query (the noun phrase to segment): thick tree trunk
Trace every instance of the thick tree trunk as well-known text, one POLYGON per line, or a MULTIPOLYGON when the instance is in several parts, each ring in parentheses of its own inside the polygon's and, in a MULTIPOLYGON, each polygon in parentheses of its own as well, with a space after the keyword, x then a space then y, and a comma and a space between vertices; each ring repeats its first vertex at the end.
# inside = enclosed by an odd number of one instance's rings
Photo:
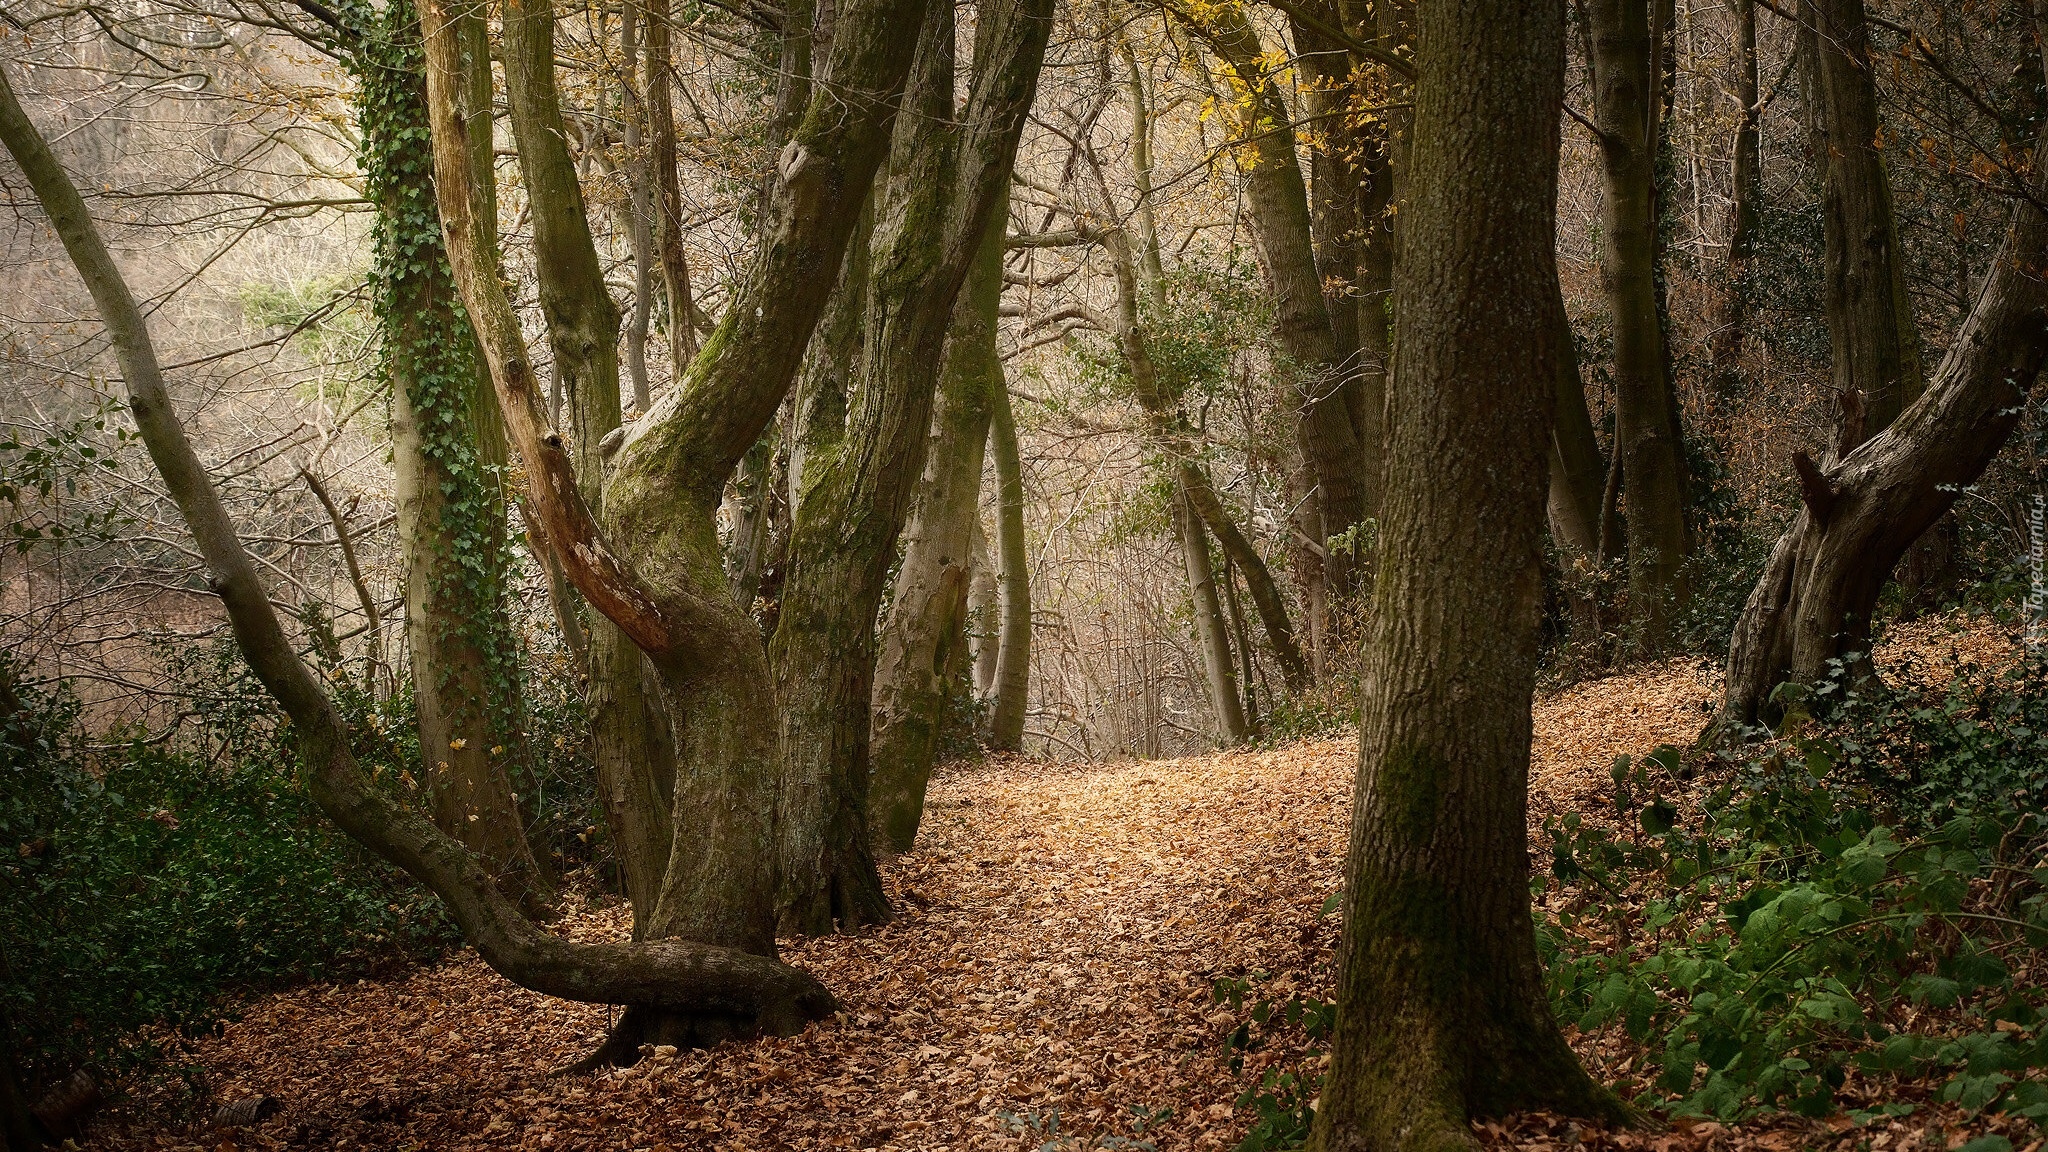
POLYGON ((1191 618, 1217 728, 1218 742, 1225 746, 1241 744, 1250 734, 1237 688, 1229 639, 1229 627, 1218 595, 1206 530, 1183 489, 1176 493, 1173 510, 1175 535, 1183 556, 1191 599, 1191 618))
POLYGON ((1017 432, 1008 389, 1004 386, 991 397, 990 450, 994 458, 997 490, 998 639, 988 744, 997 751, 1020 752, 1028 702, 1032 624, 1031 565, 1024 532, 1025 494, 1017 432))
POLYGON ((1727 248, 1721 285, 1716 292, 1709 348, 1717 395, 1725 401, 1735 398, 1741 387, 1740 363, 1744 348, 1749 267, 1754 250, 1759 217, 1758 201, 1761 161, 1759 121, 1761 116, 1756 33, 1756 0, 1729 0, 1734 17, 1735 77, 1730 94, 1737 105, 1737 125, 1734 139, 1727 248))
POLYGON ((1007 224, 1007 208, 999 203, 970 276, 956 304, 938 387, 930 444, 912 515, 904 531, 905 548, 890 608, 882 627, 873 698, 871 764, 871 818, 876 839, 898 853, 913 847, 948 703, 972 690, 959 679, 964 668, 972 535, 977 520, 993 390, 1004 386, 997 348, 997 313, 1002 290, 1003 232, 1007 224))
MULTIPOLYGON (((627 944, 574 942, 547 934, 529 923, 464 846, 376 787, 352 757, 346 724, 316 677, 298 657, 170 401, 146 324, 71 181, 22 111, 4 74, 0 72, 0 142, 15 157, 90 291, 115 350, 138 431, 192 535, 243 654, 294 724, 307 786, 316 804, 348 835, 420 880, 443 900, 464 936, 494 969, 525 988, 576 1000, 637 1005, 668 1011, 726 1014, 758 1029, 787 1034, 834 1010, 832 998, 814 978, 769 958, 680 940, 627 944)), ((435 119, 437 185, 460 190, 457 242, 449 250, 466 291, 476 233, 470 222, 465 133, 445 85, 462 67, 448 20, 430 8, 424 21, 438 82, 430 79, 430 106, 435 119)), ((530 374, 517 374, 522 445, 540 411, 542 394, 530 374)), ((506 307, 492 315, 491 340, 516 331, 516 320, 506 307)), ((615 603, 586 562, 578 560, 594 600, 615 603)), ((554 459, 535 451, 529 458, 555 477, 566 474, 554 459)))
MULTIPOLYGON (((603 282, 573 163, 566 147, 554 83, 552 18, 547 11, 512 3, 504 11, 507 102, 530 198, 543 316, 570 413, 578 483, 588 508, 602 515, 603 439, 621 426, 622 406, 617 350, 620 315, 603 282)), ((597 788, 639 935, 646 934, 657 909, 674 842, 671 814, 677 767, 659 677, 646 665, 638 646, 615 622, 601 617, 592 623, 585 703, 591 721, 597 788)), ((647 173, 643 165, 633 178, 644 185, 647 173)))
POLYGON ((1829 675, 1831 661, 1847 660, 1852 675, 1867 675, 1871 617, 1887 578, 1902 554, 1952 506, 1958 494, 1976 481, 2016 427, 2048 349, 2048 221, 2040 206, 2048 200, 2048 136, 2037 142, 2027 195, 2016 199, 2012 222, 1971 311, 1927 390, 1891 424, 1834 463, 1819 466, 1802 454, 1794 456, 1804 505, 1778 543, 1736 626, 1731 643, 1722 710, 1703 741, 1737 740, 1751 724, 1776 721, 1783 711, 1771 694, 1781 682, 1810 685, 1829 675))
POLYGON ((970 97, 957 122, 954 115, 954 32, 952 8, 935 3, 927 16, 904 105, 915 112, 899 119, 886 182, 878 187, 858 376, 847 406, 846 434, 834 445, 811 449, 793 518, 792 559, 770 657, 775 676, 782 772, 776 829, 779 859, 778 920, 785 934, 818 933, 886 920, 889 911, 872 855, 868 814, 875 624, 927 447, 935 386, 953 306, 1009 182, 1017 142, 1033 97, 1051 18, 1050 0, 1012 0, 979 11, 970 97))
POLYGON ((1613 323, 1616 402, 1616 453, 1622 457, 1622 498, 1626 505, 1631 639, 1640 652, 1657 652, 1667 642, 1671 623, 1689 598, 1684 567, 1689 551, 1681 447, 1676 437, 1677 419, 1667 381, 1665 337, 1658 297, 1655 156, 1659 89, 1648 0, 1589 0, 1595 123, 1600 133, 1603 179, 1601 277, 1613 323))
MULTIPOLYGON (((432 808, 441 829, 469 846, 511 899, 537 918, 551 911, 552 887, 532 853, 506 768, 524 747, 519 713, 517 650, 503 607, 505 528, 501 499, 488 472, 483 440, 497 431, 495 421, 479 422, 474 402, 482 367, 473 339, 455 312, 456 294, 431 225, 415 215, 429 195, 433 158, 425 140, 411 135, 426 121, 424 74, 371 65, 363 69, 365 89, 365 168, 378 212, 377 311, 383 327, 383 365, 392 382, 391 433, 399 536, 404 565, 405 630, 413 677, 418 737, 432 808)), ((389 32, 418 45, 417 22, 409 7, 394 12, 389 32)), ((482 25, 467 19, 463 40, 472 49, 482 25)))
POLYGON ((1923 390, 1923 376, 1918 337, 1907 292, 1889 181, 1879 144, 1882 133, 1862 0, 1815 0, 1804 8, 1817 25, 1803 45, 1814 57, 1808 69, 1819 85, 1816 160, 1823 165, 1824 289, 1835 389, 1845 415, 1840 449, 1844 454, 1889 425, 1923 390))
POLYGON ((1563 3, 1420 0, 1414 148, 1404 246, 1431 258, 1403 261, 1396 281, 1402 320, 1389 422, 1386 514, 1363 674, 1361 756, 1352 827, 1333 1055, 1316 1117, 1315 1146, 1328 1150, 1477 1148, 1468 1118, 1529 1108, 1614 1117, 1622 1109, 1587 1078, 1550 1016, 1530 919, 1526 806, 1540 594, 1540 531, 1561 322, 1554 256, 1558 129, 1563 77, 1563 3))

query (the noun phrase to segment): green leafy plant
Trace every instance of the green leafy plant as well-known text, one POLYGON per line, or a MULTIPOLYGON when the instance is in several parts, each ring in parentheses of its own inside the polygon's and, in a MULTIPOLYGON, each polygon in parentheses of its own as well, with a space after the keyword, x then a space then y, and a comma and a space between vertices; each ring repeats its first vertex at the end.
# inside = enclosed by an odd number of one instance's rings
POLYGON ((2006 806, 1951 807, 1942 821, 1917 831, 1875 819, 1883 801, 1858 771, 1843 771, 1845 746, 1864 746, 1869 729, 1852 723, 1782 740, 1765 756, 1723 772, 1689 816, 1681 815, 1688 770, 1674 748, 1615 766, 1615 802, 1629 817, 1620 830, 1596 826, 1574 813, 1546 823, 1560 897, 1538 926, 1559 1016, 1588 1030, 1617 1025, 1654 1054, 1655 1068, 1640 1104, 1733 1120, 1778 1107, 1820 1117, 1861 1101, 1895 1113, 1913 1108, 1897 1091, 1907 1081, 1936 1080, 1939 1100, 2048 1121, 2048 993, 2031 981, 2025 960, 2048 939, 2048 868, 2039 867, 2048 832, 2039 814, 2006 806))

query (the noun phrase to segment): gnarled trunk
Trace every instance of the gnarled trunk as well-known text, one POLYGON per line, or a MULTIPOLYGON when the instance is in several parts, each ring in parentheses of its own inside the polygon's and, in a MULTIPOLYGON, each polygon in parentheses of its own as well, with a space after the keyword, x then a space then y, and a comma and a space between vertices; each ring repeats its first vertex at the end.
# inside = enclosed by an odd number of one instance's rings
POLYGON ((1803 507, 1776 546, 1736 625, 1729 653, 1723 706, 1704 740, 1738 740, 1746 727, 1781 715, 1771 693, 1781 683, 1812 684, 1829 674, 1831 661, 1846 660, 1867 675, 1871 617, 1884 584, 1901 555, 1952 506, 1958 494, 1977 480, 2017 425, 2048 348, 2048 218, 2039 206, 2048 199, 2048 136, 2037 142, 2027 195, 2016 200, 2011 224, 1972 309, 1926 391, 1891 424, 1831 465, 1818 465, 1802 454, 1795 455, 1803 507))
POLYGON ((1420 0, 1414 146, 1404 246, 1431 258, 1403 260, 1397 278, 1402 326, 1389 414, 1386 505, 1363 679, 1360 768, 1353 815, 1333 1057, 1316 1114, 1315 1146, 1327 1150, 1477 1148, 1469 1118, 1527 1108, 1612 1116, 1621 1109, 1588 1079, 1550 1016, 1530 919, 1526 806, 1540 596, 1540 530, 1561 321, 1554 256, 1558 129, 1563 75, 1563 3, 1420 0))

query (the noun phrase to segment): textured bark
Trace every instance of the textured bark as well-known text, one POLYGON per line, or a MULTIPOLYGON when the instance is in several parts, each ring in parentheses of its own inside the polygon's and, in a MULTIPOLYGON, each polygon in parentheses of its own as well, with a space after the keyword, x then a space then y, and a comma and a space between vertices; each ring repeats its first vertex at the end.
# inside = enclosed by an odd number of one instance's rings
POLYGON ((1658 299, 1655 164, 1659 95, 1649 0, 1588 0, 1595 122, 1600 134, 1603 180, 1601 279, 1613 321, 1617 454, 1622 457, 1622 497, 1626 505, 1629 578, 1629 611, 1633 642, 1643 651, 1654 652, 1666 644, 1672 620, 1689 598, 1684 566, 1689 552, 1681 448, 1677 438, 1677 415, 1668 381, 1663 318, 1658 299))
POLYGON ((1241 743, 1250 735, 1236 682, 1226 620, 1218 593, 1206 532, 1184 489, 1174 498, 1173 519, 1175 535, 1181 549, 1190 591, 1192 624, 1221 744, 1231 746, 1241 743))
POLYGON ((1891 424, 1832 464, 1819 465, 1800 454, 1803 507, 1776 546, 1738 621, 1731 642, 1722 710, 1703 740, 1738 740, 1748 726, 1780 717, 1771 692, 1782 682, 1810 685, 1830 673, 1830 661, 1846 660, 1852 675, 1867 674, 1871 616, 1886 580, 1903 553, 1952 506, 1958 494, 1976 481, 2015 429, 2048 350, 2048 218, 2039 206, 2048 200, 2048 138, 2038 141, 2026 196, 2016 199, 2011 223, 1970 314, 1958 332, 1928 389, 1891 424))
POLYGON ((1721 284, 1715 298, 1709 349, 1717 394, 1725 400, 1734 398, 1741 386, 1740 365, 1745 339, 1747 285, 1759 219, 1758 198, 1761 162, 1759 120, 1761 115, 1756 34, 1756 0, 1729 0, 1735 23, 1735 75, 1730 94, 1737 106, 1737 126, 1734 138, 1728 242, 1721 284))
MULTIPOLYGON (((831 997, 813 977, 768 958, 674 939, 655 943, 578 943, 547 934, 527 921, 464 846, 376 788, 353 759, 346 724, 315 676, 298 657, 171 403, 145 322, 73 185, 22 111, 4 74, 0 72, 0 140, 19 163, 90 291, 114 348, 139 434, 191 533, 240 647, 256 675, 291 718, 309 791, 316 804, 350 836, 421 881, 443 900, 466 939, 492 968, 526 988, 570 999, 689 1011, 714 1011, 752 1020, 763 1030, 788 1033, 834 1010, 831 997)), ((466 185, 464 150, 437 151, 437 173, 455 173, 457 186, 466 185)), ((461 66, 444 21, 439 28, 439 65, 452 72, 461 66)), ((436 131, 458 123, 443 92, 436 131)), ((426 16, 430 60, 435 60, 436 21, 431 10, 426 16)), ((540 394, 529 384, 526 400, 537 413, 540 394)))
MULTIPOLYGON (((545 917, 552 908, 552 886, 530 849, 507 769, 511 754, 524 750, 513 692, 518 669, 502 667, 494 678, 489 648, 507 657, 516 649, 502 605, 476 592, 479 568, 494 583, 502 582, 505 526, 499 496, 485 487, 486 442, 498 433, 496 422, 476 419, 469 393, 488 388, 487 378, 466 386, 450 372, 482 372, 474 342, 453 350, 438 346, 445 332, 467 332, 455 319, 456 293, 437 250, 391 265, 384 362, 392 378, 390 429, 404 586, 404 629, 411 665, 420 753, 436 824, 474 851, 508 896, 534 917, 545 917), (484 555, 462 555, 453 516, 483 518, 484 555), (450 456, 471 458, 466 471, 450 456)), ((368 141, 365 150, 386 166, 379 212, 401 221, 412 204, 430 195, 431 156, 422 142, 388 139, 368 141)), ((425 123, 425 76, 383 76, 381 83, 397 86, 425 123)), ((473 58, 482 25, 470 17, 461 29, 466 54, 473 58)), ((465 109, 479 103, 469 91, 465 109)))
POLYGON ((1032 623, 1031 566, 1024 533, 1025 496, 1017 432, 1008 389, 999 389, 991 398, 990 450, 994 457, 997 491, 998 638, 988 745, 998 751, 1021 751, 1025 716, 1028 704, 1032 623))
POLYGON ((966 668, 967 612, 973 530, 977 523, 993 390, 1004 386, 997 342, 1006 207, 999 205, 956 307, 942 366, 925 468, 904 533, 904 554, 880 637, 873 699, 871 753, 871 819, 876 839, 897 852, 913 847, 948 702, 971 688, 960 680, 966 668))
POLYGON ((992 708, 1000 653, 1000 632, 997 575, 989 553, 986 537, 978 513, 970 527, 970 578, 967 606, 973 685, 976 699, 992 708))
POLYGON ((1008 184, 1019 134, 1033 98, 1051 19, 1050 0, 1009 0, 980 8, 969 96, 956 122, 953 9, 934 3, 919 37, 918 53, 889 160, 887 181, 877 187, 858 376, 847 403, 846 433, 833 445, 811 447, 793 516, 792 558, 769 655, 775 678, 781 772, 776 831, 779 870, 777 920, 787 934, 827 932, 885 920, 889 911, 872 855, 868 814, 875 624, 927 447, 935 385, 954 304, 1008 184))
POLYGON ((1417 5, 1419 75, 1405 252, 1397 281, 1402 323, 1389 416, 1386 508, 1362 685, 1361 758, 1352 825, 1333 1055, 1316 1117, 1315 1146, 1327 1150, 1477 1148, 1468 1118, 1527 1108, 1614 1117, 1621 1109, 1586 1077, 1550 1016, 1530 919, 1526 806, 1540 596, 1540 530, 1561 321, 1554 255, 1558 131, 1563 75, 1562 1, 1423 0, 1417 5))
POLYGON ((1808 70, 1817 83, 1816 158, 1823 166, 1824 304, 1828 319, 1834 387, 1846 415, 1840 449, 1844 454, 1891 423, 1923 390, 1923 377, 1918 338, 1906 289, 1890 185, 1881 151, 1883 128, 1879 115, 1862 0, 1814 0, 1803 8, 1817 26, 1802 46, 1814 56, 1808 70))

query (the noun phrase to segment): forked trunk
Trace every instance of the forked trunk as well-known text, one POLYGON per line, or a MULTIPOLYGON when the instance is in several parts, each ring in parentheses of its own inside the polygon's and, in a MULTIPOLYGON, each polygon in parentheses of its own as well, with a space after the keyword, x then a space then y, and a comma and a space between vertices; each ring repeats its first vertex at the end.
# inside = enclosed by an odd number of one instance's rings
POLYGON ((1389 416, 1387 498, 1362 685, 1361 757, 1351 835, 1333 1053, 1317 1113, 1314 1146, 1327 1150, 1477 1148, 1469 1118, 1528 1108, 1612 1117, 1622 1109, 1588 1079, 1551 1018, 1531 924, 1526 806, 1541 590, 1540 534, 1561 322, 1554 250, 1564 4, 1560 1, 1420 0, 1413 164, 1403 246, 1431 258, 1403 260, 1397 279, 1401 330, 1389 416))
POLYGON ((1723 707, 1703 741, 1733 741, 1758 722, 1776 722, 1784 710, 1773 689, 1785 681, 1808 687, 1831 673, 1831 661, 1844 660, 1851 675, 1867 674, 1871 618, 1886 580, 1901 556, 1976 481, 2016 427, 2048 349, 2048 221, 2040 206, 2048 200, 2048 136, 2037 142, 2027 195, 2016 199, 2011 224, 1972 309, 1927 390, 1888 427, 1828 466, 1796 454, 1803 507, 1780 539, 1736 626, 1731 642, 1723 707))
POLYGON ((927 15, 904 104, 913 111, 898 120, 885 183, 877 186, 858 372, 847 400, 846 431, 836 443, 811 446, 803 469, 780 619, 770 645, 782 770, 776 825, 778 865, 777 918, 785 934, 819 933, 886 920, 889 910, 872 854, 867 803, 876 620, 927 447, 936 379, 953 306, 1008 182, 1021 127, 1035 91, 1050 19, 1050 0, 1009 0, 980 10, 970 97, 957 122, 954 113, 954 26, 951 6, 935 4, 927 15))

